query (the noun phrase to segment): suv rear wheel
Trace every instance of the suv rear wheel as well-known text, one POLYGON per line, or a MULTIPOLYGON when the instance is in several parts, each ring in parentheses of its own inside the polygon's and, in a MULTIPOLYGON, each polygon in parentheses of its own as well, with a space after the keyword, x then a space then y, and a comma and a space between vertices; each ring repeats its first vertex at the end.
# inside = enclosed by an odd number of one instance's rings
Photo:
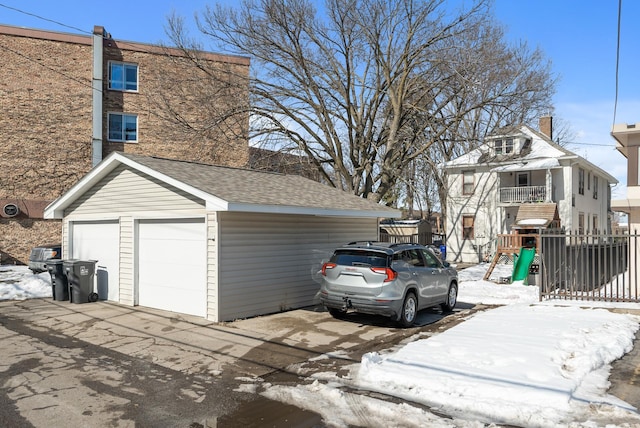
POLYGON ((416 297, 413 292, 408 292, 403 303, 403 304, 400 316, 399 322, 402 327, 409 327, 413 325, 415 321, 417 313, 418 306, 416 297))

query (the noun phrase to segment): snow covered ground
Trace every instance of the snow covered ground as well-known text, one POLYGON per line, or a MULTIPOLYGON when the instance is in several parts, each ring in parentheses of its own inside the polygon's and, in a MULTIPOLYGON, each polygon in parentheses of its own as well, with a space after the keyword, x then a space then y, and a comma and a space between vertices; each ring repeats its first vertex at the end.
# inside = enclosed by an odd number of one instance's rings
MULTIPOLYGON (((498 308, 479 313, 453 328, 427 338, 419 337, 395 349, 364 355, 360 364, 353 365, 348 376, 325 372, 315 375, 312 383, 295 387, 266 385, 262 395, 320 413, 330 427, 360 426, 377 427, 476 427, 510 425, 529 427, 640 427, 640 414, 630 405, 607 394, 610 363, 631 350, 640 319, 634 316, 613 313, 601 307, 624 307, 640 309, 638 304, 599 304, 600 308, 585 308, 585 302, 539 302, 537 287, 514 284, 502 285, 482 280, 488 266, 483 264, 460 271, 459 302, 504 305, 498 308), (380 398, 353 393, 354 389, 367 390, 401 399, 399 404, 380 398)), ((511 265, 499 265, 492 277, 510 276, 511 265)))
MULTIPOLYGON (((631 350, 640 317, 615 313, 602 308, 619 307, 640 309, 640 304, 600 304, 588 308, 585 301, 538 302, 538 287, 518 284, 499 284, 482 280, 488 265, 482 264, 460 271, 459 303, 503 305, 498 308, 478 313, 460 324, 441 333, 427 337, 420 335, 394 349, 364 355, 361 362, 350 367, 349 375, 327 372, 313 375, 311 382, 293 387, 258 383, 244 385, 243 390, 258 392, 269 398, 289 403, 321 414, 326 425, 333 427, 365 426, 373 427, 481 427, 505 424, 529 427, 640 427, 640 413, 630 405, 607 394, 610 363, 631 350), (361 395, 356 390, 368 390, 375 394, 361 395)), ((0 266, 0 300, 52 297, 48 273, 34 275, 26 267, 0 266)), ((509 276, 511 266, 499 264, 492 277, 509 276)))

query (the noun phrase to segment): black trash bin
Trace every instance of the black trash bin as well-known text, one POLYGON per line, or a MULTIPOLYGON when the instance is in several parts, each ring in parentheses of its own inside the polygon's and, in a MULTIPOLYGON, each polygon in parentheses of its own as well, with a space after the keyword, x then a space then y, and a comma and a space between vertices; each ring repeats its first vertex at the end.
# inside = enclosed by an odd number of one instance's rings
POLYGON ((98 294, 94 292, 94 277, 96 261, 78 260, 63 260, 64 272, 66 274, 69 288, 69 295, 71 303, 81 303, 94 302, 98 300, 98 294))
POLYGON ((46 263, 47 269, 51 275, 52 293, 53 299, 57 301, 68 301, 69 299, 68 281, 63 268, 63 261, 60 259, 49 259, 46 263))

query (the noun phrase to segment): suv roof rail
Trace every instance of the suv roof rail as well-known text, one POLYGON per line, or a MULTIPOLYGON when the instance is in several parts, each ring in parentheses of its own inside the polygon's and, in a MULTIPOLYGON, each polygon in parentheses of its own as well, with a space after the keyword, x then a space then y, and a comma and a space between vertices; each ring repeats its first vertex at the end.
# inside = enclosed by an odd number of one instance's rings
POLYGON ((388 246, 393 247, 405 245, 421 245, 421 244, 413 242, 395 242, 397 243, 392 243, 388 246))

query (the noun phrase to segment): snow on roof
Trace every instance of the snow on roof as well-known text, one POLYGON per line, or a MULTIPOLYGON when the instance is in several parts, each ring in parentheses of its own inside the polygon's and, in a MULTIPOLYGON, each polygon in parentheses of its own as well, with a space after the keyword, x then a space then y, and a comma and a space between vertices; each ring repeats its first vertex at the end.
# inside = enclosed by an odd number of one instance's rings
MULTIPOLYGON (((549 161, 555 160, 558 163, 557 159, 568 156, 574 156, 574 154, 549 141, 541 134, 534 131, 525 124, 515 129, 518 134, 531 139, 531 150, 527 153, 516 158, 521 161, 541 160, 545 159, 549 161)), ((465 165, 476 164, 482 155, 490 150, 490 146, 488 142, 464 155, 445 163, 445 167, 452 167, 465 165)))
POLYGON ((524 219, 517 222, 517 224, 521 226, 546 226, 549 222, 549 220, 545 219, 524 219))
POLYGON ((559 161, 555 158, 545 158, 543 159, 538 159, 533 161, 529 161, 519 162, 514 164, 499 166, 491 170, 494 172, 500 172, 519 171, 523 169, 530 170, 551 169, 560 167, 559 161))

